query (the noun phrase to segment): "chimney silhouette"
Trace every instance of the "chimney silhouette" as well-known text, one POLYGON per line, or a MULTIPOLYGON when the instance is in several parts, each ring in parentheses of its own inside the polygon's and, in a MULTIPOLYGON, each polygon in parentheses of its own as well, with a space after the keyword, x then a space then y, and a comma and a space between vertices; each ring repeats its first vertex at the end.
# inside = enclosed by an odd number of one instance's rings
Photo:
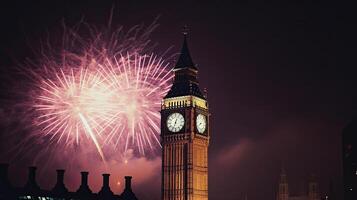
POLYGON ((113 193, 110 188, 109 183, 109 178, 110 174, 102 174, 103 178, 103 184, 101 189, 98 194, 99 195, 101 199, 109 199, 113 198, 113 193))
POLYGON ((55 186, 52 191, 57 194, 64 195, 68 192, 67 188, 65 187, 64 180, 64 176, 65 170, 61 169, 58 169, 56 170, 57 174, 57 181, 55 186))
POLYGON ((130 176, 125 176, 125 187, 123 193, 121 195, 122 200, 137 200, 137 198, 133 192, 132 190, 131 183, 132 177, 130 176))
POLYGON ((0 199, 14 199, 15 197, 13 193, 13 189, 8 178, 8 169, 9 165, 4 163, 0 163, 0 199))
POLYGON ((132 177, 130 176, 125 176, 125 190, 131 190, 131 181, 132 177))
POLYGON ((40 188, 37 183, 36 180, 36 169, 38 169, 34 166, 32 166, 28 168, 28 180, 25 186, 25 189, 30 192, 37 192, 41 189, 40 188))
POLYGON ((81 172, 81 185, 83 185, 87 186, 88 184, 88 176, 89 172, 81 172))
POLYGON ((0 163, 0 186, 10 186, 10 183, 8 177, 8 169, 9 165, 5 163, 0 163))
POLYGON ((80 187, 77 191, 77 193, 80 193, 82 195, 88 194, 88 195, 92 194, 92 192, 88 185, 88 175, 89 173, 85 171, 82 171, 81 174, 81 183, 80 187))
POLYGON ((103 174, 103 187, 109 187, 109 178, 110 174, 103 174))

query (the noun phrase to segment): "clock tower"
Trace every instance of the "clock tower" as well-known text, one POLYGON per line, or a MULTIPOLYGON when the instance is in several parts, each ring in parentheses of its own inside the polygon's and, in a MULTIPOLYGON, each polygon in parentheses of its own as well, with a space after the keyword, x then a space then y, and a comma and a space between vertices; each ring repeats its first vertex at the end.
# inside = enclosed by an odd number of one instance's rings
POLYGON ((198 70, 193 62, 188 49, 187 42, 187 33, 185 30, 183 44, 179 58, 173 70, 175 74, 173 85, 168 93, 164 98, 162 102, 161 115, 161 134, 162 156, 162 200, 208 200, 208 160, 209 130, 209 116, 208 105, 205 94, 204 96, 199 87, 197 76, 198 70))

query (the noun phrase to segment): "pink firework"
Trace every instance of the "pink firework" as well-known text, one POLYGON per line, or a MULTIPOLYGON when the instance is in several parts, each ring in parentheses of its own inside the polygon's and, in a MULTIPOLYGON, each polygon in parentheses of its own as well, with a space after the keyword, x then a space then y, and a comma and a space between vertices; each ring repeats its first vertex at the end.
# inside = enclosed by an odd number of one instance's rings
POLYGON ((169 81, 172 77, 172 73, 168 70, 162 58, 157 59, 154 55, 146 56, 132 56, 128 55, 106 60, 102 63, 91 64, 93 69, 79 69, 75 71, 72 69, 67 72, 61 69, 51 78, 46 78, 39 83, 40 95, 36 97, 34 107, 38 114, 35 125, 41 127, 41 134, 50 136, 50 140, 65 141, 65 144, 78 144, 86 138, 90 139, 104 160, 104 154, 101 147, 105 145, 125 152, 129 148, 136 147, 141 154, 145 154, 145 148, 160 144, 158 139, 160 119, 159 111, 162 99, 170 87, 169 81))
POLYGON ((114 100, 111 118, 107 122, 104 128, 107 134, 106 143, 110 144, 114 142, 114 147, 124 149, 124 153, 131 145, 137 146, 140 153, 144 154, 146 146, 153 148, 153 144, 161 145, 157 137, 160 130, 160 116, 159 112, 161 105, 161 100, 168 91, 171 85, 168 81, 172 79, 172 73, 168 70, 167 63, 165 66, 162 58, 157 59, 152 53, 150 56, 145 55, 143 56, 134 55, 132 59, 129 54, 114 59, 114 63, 108 60, 105 64, 100 66, 103 74, 111 85, 114 92, 115 100, 114 100))
POLYGON ((116 154, 125 157, 127 152, 137 152, 139 156, 145 155, 147 151, 159 147, 160 117, 159 113, 162 99, 169 89, 173 75, 168 63, 163 57, 152 53, 152 45, 148 48, 150 33, 158 26, 154 23, 147 27, 141 26, 135 26, 124 34, 121 27, 112 31, 109 26, 102 29, 86 26, 90 34, 88 38, 81 37, 76 27, 72 28, 64 27, 62 45, 55 48, 50 43, 46 43, 39 53, 38 59, 29 61, 27 66, 21 69, 31 81, 32 86, 26 94, 31 98, 23 105, 27 107, 27 118, 32 121, 33 129, 23 141, 28 141, 27 147, 37 143, 38 148, 48 149, 37 155, 46 160, 45 151, 50 151, 57 157, 70 156, 74 154, 89 155, 93 150, 105 161, 107 157, 116 154))
POLYGON ((33 106, 38 113, 38 117, 35 121, 35 125, 42 128, 39 136, 50 136, 50 140, 56 139, 58 144, 62 139, 67 144, 79 144, 79 140, 86 136, 92 140, 102 158, 105 159, 98 140, 101 136, 100 125, 105 119, 107 114, 106 109, 108 106, 110 94, 107 90, 107 87, 101 78, 100 74, 91 72, 87 69, 79 69, 79 72, 72 69, 66 73, 61 69, 54 75, 53 79, 47 78, 41 81, 39 87, 40 91, 38 96, 35 97, 35 102, 33 106))

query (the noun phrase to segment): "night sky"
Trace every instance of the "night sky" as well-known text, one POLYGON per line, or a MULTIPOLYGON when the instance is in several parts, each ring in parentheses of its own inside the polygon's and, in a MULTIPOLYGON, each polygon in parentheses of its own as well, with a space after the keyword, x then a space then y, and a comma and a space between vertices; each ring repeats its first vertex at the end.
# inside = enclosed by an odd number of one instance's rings
MULTIPOLYGON (((352 21, 349 9, 345 7, 343 11, 335 3, 307 4, 241 4, 229 2, 183 1, 161 3, 132 1, 71 1, 48 1, 24 2, 14 1, 10 4, 2 3, 0 10, 0 43, 1 91, 6 91, 9 72, 20 61, 31 54, 29 43, 34 44, 57 28, 63 19, 71 25, 83 18, 90 23, 101 25, 107 23, 110 11, 114 7, 113 24, 123 25, 128 28, 141 23, 150 24, 157 16, 160 25, 153 33, 151 38, 153 42, 158 44, 155 50, 161 52, 173 46, 172 53, 179 52, 182 42, 181 28, 186 24, 189 28, 188 43, 194 62, 198 64, 200 84, 201 88, 207 88, 211 114, 211 142, 209 150, 209 199, 214 200, 222 199, 229 200, 243 199, 246 194, 249 200, 274 199, 281 166, 285 166, 292 195, 306 192, 308 176, 312 173, 316 174, 319 180, 321 193, 325 194, 331 181, 340 195, 341 187, 341 130, 353 117, 357 110, 356 104, 357 98, 355 87, 357 83, 355 65, 352 64, 352 45, 345 45, 352 34, 348 25, 352 21), (337 61, 338 54, 348 58, 337 61), (344 34, 339 35, 337 29, 344 34)), ((134 177, 134 190, 140 199, 160 199, 160 159, 154 159, 150 164, 152 170, 140 181, 141 176, 134 177)), ((13 177, 14 181, 26 178, 26 163, 15 163, 17 171, 12 174, 21 174, 25 177, 13 177)), ((5 108, 0 107, 0 116, 3 121, 6 117, 5 108)), ((1 157, 0 161, 8 162, 9 157, 1 157)), ((1 95, 2 100, 6 101, 6 95, 1 95)), ((3 137, 1 143, 7 143, 3 137)))

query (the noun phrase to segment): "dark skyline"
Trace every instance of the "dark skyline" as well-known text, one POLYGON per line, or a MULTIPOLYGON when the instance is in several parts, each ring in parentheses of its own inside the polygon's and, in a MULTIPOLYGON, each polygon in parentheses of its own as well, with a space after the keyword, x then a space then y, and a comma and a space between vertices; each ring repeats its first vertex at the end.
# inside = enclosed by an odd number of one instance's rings
MULTIPOLYGON (((158 44, 154 51, 162 52, 173 45, 173 53, 179 52, 182 42, 181 27, 186 24, 189 26, 188 45, 193 61, 198 64, 200 87, 208 89, 211 116, 211 144, 209 150, 209 198, 215 200, 224 194, 224 199, 238 199, 247 194, 249 199, 275 199, 281 164, 285 166, 292 193, 299 193, 306 190, 306 181, 310 173, 315 173, 320 183, 322 194, 328 192, 329 183, 332 179, 340 194, 342 185, 341 140, 341 133, 344 126, 352 119, 356 112, 355 77, 355 69, 348 58, 337 64, 337 55, 352 55, 341 48, 349 35, 348 29, 339 25, 350 23, 348 8, 340 14, 339 6, 327 2, 319 4, 262 4, 251 5, 217 1, 212 3, 183 1, 162 3, 131 1, 56 1, 35 3, 15 1, 1 6, 0 11, 1 34, 0 41, 0 54, 1 80, 6 80, 7 73, 15 64, 15 60, 21 60, 30 55, 29 40, 32 45, 58 27, 63 19, 69 24, 74 24, 83 17, 90 23, 101 25, 107 23, 110 11, 114 4, 113 24, 120 24, 127 28, 140 23, 150 24, 158 15, 159 27, 155 30, 151 38, 153 42, 158 44), (347 32, 344 37, 337 36, 337 29, 347 32)), ((160 169, 135 189, 138 196, 159 197, 159 187, 160 169)), ((6 83, 1 81, 1 91, 6 91, 6 83)), ((0 106, 2 120, 6 116, 0 106)), ((27 172, 24 166, 21 173, 27 172)), ((2 162, 8 158, 0 158, 2 162)))

